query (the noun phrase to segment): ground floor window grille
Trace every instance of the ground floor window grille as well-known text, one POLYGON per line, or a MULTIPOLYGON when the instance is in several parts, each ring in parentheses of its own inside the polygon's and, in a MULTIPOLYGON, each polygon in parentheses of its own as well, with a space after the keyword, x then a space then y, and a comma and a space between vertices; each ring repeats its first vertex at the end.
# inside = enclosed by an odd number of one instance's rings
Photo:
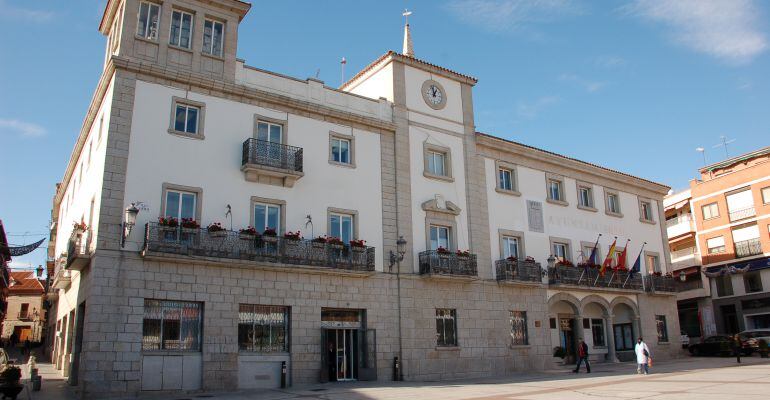
POLYGON ((238 328, 239 346, 239 350, 265 353, 280 352, 288 352, 288 342, 287 337, 289 322, 289 308, 282 306, 239 304, 239 323, 238 328))
POLYGON ((452 309, 436 309, 437 345, 440 346, 457 346, 456 327, 456 310, 452 309))
POLYGON ((202 304, 195 302, 173 301, 145 299, 144 308, 142 350, 201 351, 202 304))
POLYGON ((525 311, 510 311, 511 339, 511 345, 528 345, 527 319, 525 311))
POLYGON ((656 315, 655 317, 658 342, 668 342, 668 338, 666 322, 666 317, 663 315, 656 315))

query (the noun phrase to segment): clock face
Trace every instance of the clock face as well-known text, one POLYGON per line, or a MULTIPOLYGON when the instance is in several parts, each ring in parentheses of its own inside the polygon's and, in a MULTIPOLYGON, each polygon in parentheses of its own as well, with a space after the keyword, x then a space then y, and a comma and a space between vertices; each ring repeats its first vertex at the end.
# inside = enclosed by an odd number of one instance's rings
POLYGON ((442 101, 444 96, 441 90, 438 86, 434 84, 429 84, 426 92, 426 96, 429 102, 435 105, 439 105, 442 101))
POLYGON ((446 93, 442 85, 434 80, 430 79, 423 82, 421 90, 423 99, 428 106, 436 110, 442 109, 446 104, 446 93))

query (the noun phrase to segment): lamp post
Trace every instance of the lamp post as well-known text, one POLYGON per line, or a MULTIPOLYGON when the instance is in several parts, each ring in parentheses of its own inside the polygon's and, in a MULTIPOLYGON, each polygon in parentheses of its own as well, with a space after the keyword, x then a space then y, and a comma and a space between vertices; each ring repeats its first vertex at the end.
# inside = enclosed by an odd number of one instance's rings
POLYGON ((396 242, 396 252, 390 251, 389 262, 389 271, 391 272, 394 265, 397 267, 397 278, 398 324, 399 354, 394 363, 394 380, 399 381, 403 380, 402 365, 403 365, 402 340, 401 306, 400 279, 400 262, 403 261, 406 251, 406 246, 407 242, 401 234, 396 242))
POLYGON ((543 277, 547 276, 548 272, 548 271, 552 271, 555 267, 556 262, 556 258, 552 254, 548 256, 547 263, 547 270, 543 272, 543 277))
POLYGON ((127 238, 130 234, 132 230, 135 225, 137 216, 140 210, 136 207, 135 203, 131 203, 125 210, 124 215, 124 220, 122 230, 121 247, 124 247, 127 238))

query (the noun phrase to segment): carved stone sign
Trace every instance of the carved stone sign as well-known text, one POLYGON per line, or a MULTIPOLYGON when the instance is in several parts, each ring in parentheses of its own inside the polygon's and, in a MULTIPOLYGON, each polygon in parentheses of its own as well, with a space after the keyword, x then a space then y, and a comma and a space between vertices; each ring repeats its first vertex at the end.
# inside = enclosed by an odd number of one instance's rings
POLYGON ((543 233, 544 231, 544 223, 542 207, 542 203, 536 201, 528 200, 526 201, 527 207, 528 223, 528 227, 529 231, 543 233))

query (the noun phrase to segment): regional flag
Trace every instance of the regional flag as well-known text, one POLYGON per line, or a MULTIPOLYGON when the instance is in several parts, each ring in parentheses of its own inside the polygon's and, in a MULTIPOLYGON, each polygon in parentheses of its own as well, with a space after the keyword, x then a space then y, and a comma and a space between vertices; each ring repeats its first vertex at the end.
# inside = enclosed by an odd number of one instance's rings
POLYGON ((615 239, 609 249, 607 256, 604 261, 599 271, 601 276, 604 276, 607 267, 611 265, 614 258, 615 251, 616 247, 616 243, 617 239, 615 239))
POLYGON ((617 264, 614 269, 617 270, 622 270, 626 269, 626 256, 628 245, 627 243, 626 246, 622 251, 618 257, 618 261, 617 264))

